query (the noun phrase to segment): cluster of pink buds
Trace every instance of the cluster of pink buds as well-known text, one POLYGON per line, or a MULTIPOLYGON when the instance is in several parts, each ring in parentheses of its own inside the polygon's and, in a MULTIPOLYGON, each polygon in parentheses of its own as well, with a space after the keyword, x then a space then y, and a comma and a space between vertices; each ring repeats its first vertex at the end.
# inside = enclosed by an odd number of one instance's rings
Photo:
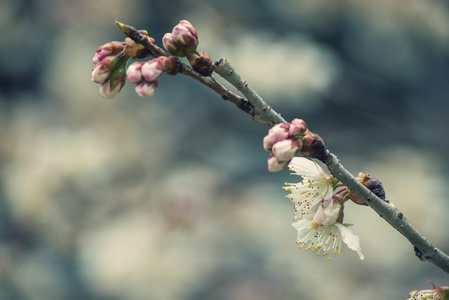
POLYGON ((196 52, 199 42, 198 35, 196 30, 189 21, 182 20, 173 28, 172 33, 168 33, 164 35, 163 40, 163 44, 166 50, 171 54, 175 56, 182 57, 186 56, 186 53, 191 52, 196 52))
POLYGON ((163 60, 157 58, 144 62, 135 62, 130 65, 126 71, 126 75, 129 81, 137 84, 135 89, 137 94, 142 98, 146 98, 154 95, 158 86, 159 78, 164 70, 164 64, 163 60))
POLYGON ((307 132, 307 125, 302 119, 295 119, 290 123, 282 123, 274 125, 269 131, 267 136, 263 140, 263 146, 266 151, 272 152, 268 159, 268 168, 270 172, 276 172, 284 169, 302 148, 302 139, 307 132))
POLYGON ((118 94, 125 84, 126 76, 126 64, 129 58, 124 52, 125 47, 124 43, 116 42, 110 42, 99 47, 92 60, 95 65, 92 71, 92 81, 101 85, 100 88, 100 95, 104 98, 110 99, 118 94))

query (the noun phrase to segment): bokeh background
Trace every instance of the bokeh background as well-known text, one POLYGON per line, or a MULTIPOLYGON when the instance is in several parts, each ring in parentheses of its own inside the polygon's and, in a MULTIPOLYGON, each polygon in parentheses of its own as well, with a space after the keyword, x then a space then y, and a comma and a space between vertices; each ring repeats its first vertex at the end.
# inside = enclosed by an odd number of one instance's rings
POLYGON ((449 276, 434 266, 416 259, 411 244, 369 208, 347 204, 345 219, 360 237, 365 261, 347 248, 330 263, 308 251, 296 249, 296 231, 290 226, 293 210, 281 186, 292 179, 287 172, 269 173, 266 166, 267 153, 262 149, 262 139, 268 129, 202 85, 182 76, 162 76, 157 94, 149 99, 138 98, 131 83, 113 100, 100 99, 97 85, 91 82, 92 58, 98 46, 112 40, 124 40, 124 36, 115 26, 114 19, 147 30, 158 42, 181 19, 190 19, 200 34, 200 50, 207 50, 214 60, 226 56, 254 89, 287 120, 302 117, 353 174, 363 171, 382 180, 388 197, 432 243, 449 253, 448 182, 449 155, 449 7, 446 1, 396 0, 245 0, 193 0, 189 1, 87 0, 4 0, 0 2, 1 37, 0 42, 0 300, 128 300, 375 299, 405 299, 410 290, 430 288, 427 278, 437 285, 449 285, 449 276))

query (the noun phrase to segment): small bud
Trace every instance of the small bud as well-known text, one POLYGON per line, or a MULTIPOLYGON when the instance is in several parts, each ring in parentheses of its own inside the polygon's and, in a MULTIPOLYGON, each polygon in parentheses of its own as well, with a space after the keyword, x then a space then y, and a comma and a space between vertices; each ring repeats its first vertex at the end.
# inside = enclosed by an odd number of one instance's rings
MULTIPOLYGON (((125 42, 126 45, 124 50, 125 54, 131 57, 139 59, 147 57, 151 55, 150 51, 143 46, 143 45, 135 43, 131 38, 127 38, 126 37, 125 42)), ((151 43, 155 42, 153 38, 147 36, 147 38, 151 43)))
POLYGON ((110 99, 116 96, 121 90, 125 84, 125 79, 124 81, 125 76, 120 78, 116 78, 108 81, 104 83, 100 86, 100 96, 106 99, 110 99))
POLYGON ((126 73, 127 77, 130 82, 137 83, 143 80, 141 69, 143 64, 145 64, 142 62, 133 62, 127 69, 126 73))
POLYGON ((164 69, 164 64, 161 60, 157 59, 153 59, 151 60, 146 62, 142 65, 141 69, 142 75, 145 79, 145 80, 149 82, 154 81, 161 75, 164 69))
POLYGON ((279 161, 287 161, 289 162, 296 154, 301 147, 301 143, 297 140, 287 139, 282 141, 278 142, 273 146, 272 151, 279 161))
POLYGON ((92 78, 91 78, 93 82, 102 84, 103 83, 107 81, 116 65, 116 57, 112 56, 108 56, 104 58, 103 58, 99 63, 95 65, 92 71, 92 78))
POLYGON ((136 86, 135 90, 139 97, 146 98, 153 96, 155 93, 157 89, 158 85, 158 81, 156 80, 157 81, 147 82, 145 81, 138 84, 136 86))
POLYGON ((116 24, 123 33, 125 33, 125 35, 129 36, 131 33, 131 29, 134 28, 130 26, 125 24, 118 21, 115 21, 116 24))
POLYGON ((96 52, 92 60, 93 64, 97 64, 107 56, 115 55, 123 51, 124 47, 123 43, 115 41, 113 41, 105 44, 99 47, 96 52))
POLYGON ((323 139, 318 135, 308 131, 308 134, 304 136, 301 140, 302 140, 302 147, 300 151, 300 153, 307 157, 318 158, 319 160, 326 161, 322 159, 329 155, 327 154, 329 153, 325 146, 323 139))
POLYGON ((361 183, 376 195, 383 200, 387 199, 386 198, 385 191, 382 184, 379 180, 372 176, 368 174, 359 173, 359 177, 363 175, 361 183))
POLYGON ((303 136, 304 134, 307 130, 307 126, 305 122, 301 119, 294 119, 293 121, 292 119, 291 125, 289 129, 289 134, 290 138, 297 138, 303 136))
POLYGON ((182 47, 177 44, 174 39, 172 33, 166 33, 163 38, 163 44, 165 49, 171 54, 178 57, 184 57, 186 54, 186 50, 182 47))
POLYGON ((183 20, 178 23, 178 25, 174 27, 172 33, 174 41, 188 52, 195 52, 198 46, 199 42, 197 32, 190 22, 185 20, 183 20))
POLYGON ((126 82, 126 64, 129 58, 128 56, 124 55, 118 58, 114 66, 112 73, 106 82, 102 83, 100 87, 100 96, 104 98, 109 99, 115 97, 121 90, 124 86, 126 82))
MULTIPOLYGON (((383 187, 381 182, 369 174, 359 173, 357 178, 356 179, 376 195, 383 200, 385 200, 385 191, 383 187)), ((361 205, 367 205, 361 198, 354 193, 350 191, 348 195, 348 198, 352 200, 355 203, 361 205)))
POLYGON ((209 76, 211 75, 213 70, 212 67, 212 62, 211 58, 207 52, 203 50, 199 56, 197 53, 191 52, 186 53, 186 57, 188 60, 193 69, 200 73, 201 75, 205 76, 209 76))
POLYGON ((182 68, 182 64, 180 60, 176 57, 170 56, 161 56, 157 58, 162 61, 164 64, 164 73, 171 75, 175 75, 180 72, 182 68))
POLYGON ((268 132, 268 134, 263 140, 263 146, 266 151, 271 151, 274 144, 278 142, 288 138, 289 134, 289 130, 290 124, 286 123, 275 124, 268 132))
POLYGON ((269 156, 267 163, 268 163, 268 170, 271 172, 275 172, 280 171, 286 168, 289 162, 290 161, 286 161, 280 162, 277 158, 272 152, 269 156))

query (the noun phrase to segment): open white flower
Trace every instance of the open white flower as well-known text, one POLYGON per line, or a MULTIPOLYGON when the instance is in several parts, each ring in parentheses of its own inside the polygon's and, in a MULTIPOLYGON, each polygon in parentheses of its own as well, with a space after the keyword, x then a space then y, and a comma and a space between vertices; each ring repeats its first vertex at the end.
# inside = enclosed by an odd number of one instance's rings
POLYGON ((316 212, 312 218, 310 216, 291 224, 298 231, 297 236, 297 244, 299 244, 299 248, 305 246, 305 250, 317 251, 317 257, 322 253, 322 255, 327 257, 328 262, 332 260, 332 255, 335 254, 340 255, 342 250, 341 245, 342 240, 351 249, 357 252, 361 260, 364 259, 359 242, 359 237, 353 233, 353 231, 344 225, 336 222, 339 217, 341 208, 341 204, 334 202, 331 198, 319 205, 316 212))
POLYGON ((323 163, 317 160, 310 160, 305 158, 295 157, 290 162, 289 167, 295 174, 300 176, 304 179, 298 183, 285 183, 286 187, 282 187, 286 190, 291 192, 287 197, 292 201, 295 211, 295 216, 294 220, 298 219, 300 220, 309 215, 314 215, 319 204, 325 199, 331 199, 333 192, 333 185, 332 180, 333 178, 328 169, 323 163))

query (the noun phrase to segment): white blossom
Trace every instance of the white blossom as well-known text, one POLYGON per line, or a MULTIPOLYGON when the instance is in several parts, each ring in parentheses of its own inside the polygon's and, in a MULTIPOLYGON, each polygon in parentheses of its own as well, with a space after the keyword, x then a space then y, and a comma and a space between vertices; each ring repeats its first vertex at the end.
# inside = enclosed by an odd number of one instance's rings
POLYGON ((326 166, 318 160, 311 160, 299 157, 295 157, 290 161, 289 168, 296 173, 292 173, 300 176, 304 179, 298 183, 285 183, 286 187, 282 187, 286 190, 292 192, 286 196, 291 200, 295 210, 295 216, 294 220, 298 219, 301 220, 308 215, 314 215, 320 203, 325 199, 331 199, 333 192, 333 178, 326 166))

